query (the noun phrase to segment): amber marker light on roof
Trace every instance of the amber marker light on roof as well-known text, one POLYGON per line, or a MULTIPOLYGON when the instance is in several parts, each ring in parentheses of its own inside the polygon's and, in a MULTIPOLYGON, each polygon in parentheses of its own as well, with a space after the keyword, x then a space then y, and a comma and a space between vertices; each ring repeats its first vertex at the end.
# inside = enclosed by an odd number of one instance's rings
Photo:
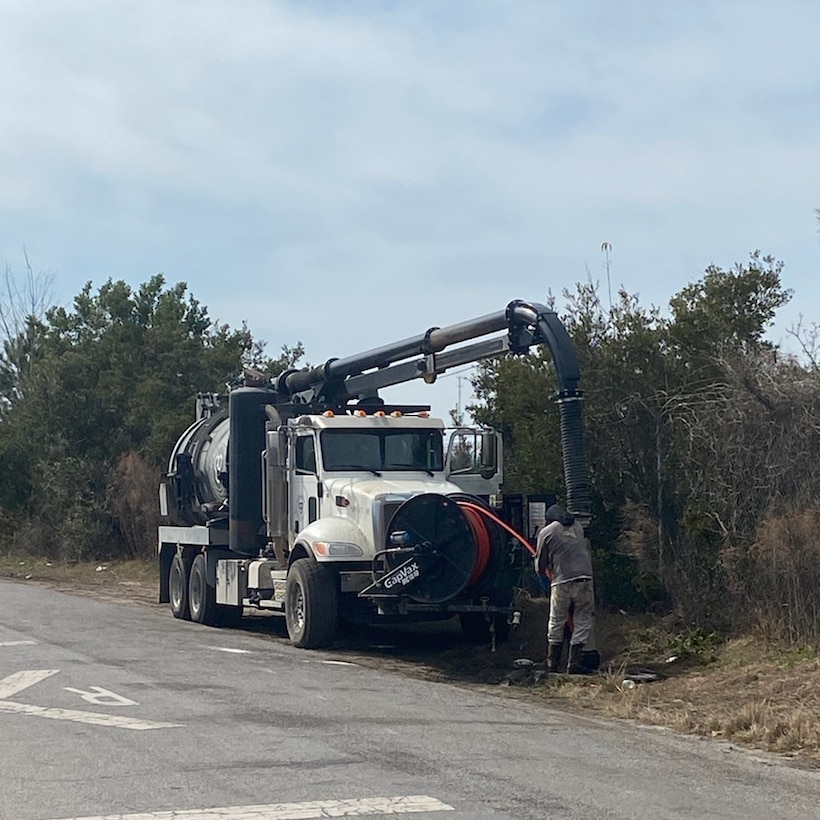
POLYGON ((335 413, 331 410, 325 410, 322 415, 325 417, 330 418, 335 417, 335 413))

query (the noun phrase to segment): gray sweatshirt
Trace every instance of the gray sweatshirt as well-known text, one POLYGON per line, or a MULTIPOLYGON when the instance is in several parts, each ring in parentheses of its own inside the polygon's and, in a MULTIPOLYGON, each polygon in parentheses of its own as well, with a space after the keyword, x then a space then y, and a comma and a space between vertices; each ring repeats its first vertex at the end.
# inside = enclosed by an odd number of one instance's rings
POLYGON ((593 577, 592 563, 588 540, 584 537, 583 528, 577 521, 567 527, 557 521, 553 521, 540 530, 537 537, 535 562, 537 573, 544 573, 548 568, 552 573, 551 584, 560 584, 580 579, 593 577))

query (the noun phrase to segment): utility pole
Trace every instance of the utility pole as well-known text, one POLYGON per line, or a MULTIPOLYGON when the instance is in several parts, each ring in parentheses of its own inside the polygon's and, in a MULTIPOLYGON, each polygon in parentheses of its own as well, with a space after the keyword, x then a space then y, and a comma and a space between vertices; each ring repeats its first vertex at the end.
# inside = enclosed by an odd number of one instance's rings
POLYGON ((609 304, 610 313, 612 310, 612 297, 611 288, 610 265, 610 255, 612 248, 611 242, 606 241, 602 243, 601 248, 605 255, 605 266, 607 281, 609 304))
POLYGON ((457 406, 457 414, 459 419, 461 419, 461 393, 462 377, 460 374, 457 378, 458 391, 457 406))

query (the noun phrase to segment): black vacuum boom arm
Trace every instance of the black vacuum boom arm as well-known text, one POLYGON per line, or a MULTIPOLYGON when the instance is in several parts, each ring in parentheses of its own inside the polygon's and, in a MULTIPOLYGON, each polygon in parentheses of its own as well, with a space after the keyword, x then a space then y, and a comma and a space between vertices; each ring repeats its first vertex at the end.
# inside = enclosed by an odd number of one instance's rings
POLYGON ((442 328, 433 328, 420 335, 347 357, 330 359, 322 365, 306 370, 290 370, 280 376, 275 389, 281 396, 291 396, 312 389, 317 396, 328 383, 343 383, 348 398, 370 395, 372 390, 420 378, 430 381, 450 368, 511 352, 523 353, 536 344, 546 344, 551 351, 557 374, 560 394, 570 395, 576 393, 580 374, 574 345, 555 312, 540 304, 513 301, 502 311, 442 328), (449 346, 490 334, 505 329, 508 334, 454 350, 445 355, 438 355, 449 346), (424 358, 397 366, 395 364, 423 353, 424 358))
POLYGON ((543 305, 516 300, 509 303, 505 310, 442 328, 432 328, 420 335, 347 357, 330 359, 324 364, 311 369, 286 371, 276 381, 276 392, 282 399, 311 390, 314 398, 354 399, 375 396, 379 389, 420 378, 432 384, 437 375, 455 367, 508 353, 522 354, 538 343, 549 347, 557 376, 560 423, 568 508, 581 518, 588 518, 590 505, 581 416, 582 394, 579 389, 580 373, 575 347, 556 312, 543 305), (507 333, 444 352, 449 346, 480 338, 503 330, 507 333))

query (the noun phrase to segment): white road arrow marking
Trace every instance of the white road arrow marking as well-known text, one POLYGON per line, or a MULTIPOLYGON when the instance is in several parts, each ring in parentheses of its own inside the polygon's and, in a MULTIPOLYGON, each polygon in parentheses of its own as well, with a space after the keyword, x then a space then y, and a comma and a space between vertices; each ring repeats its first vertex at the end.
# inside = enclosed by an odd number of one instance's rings
MULTIPOLYGON (((149 721, 125 717, 102 714, 77 710, 43 707, 5 700, 11 696, 15 695, 49 677, 58 674, 59 670, 24 670, 8 676, 0 680, 0 712, 21 714, 52 719, 135 730, 146 730, 162 728, 176 728, 182 724, 149 721)), ((122 705, 128 700, 98 687, 92 688, 103 695, 97 695, 93 692, 85 692, 81 690, 69 690, 93 697, 116 697, 122 705)))
POLYGON ((68 691, 79 695, 85 701, 97 705, 128 706, 137 706, 137 702, 98 686, 92 686, 90 691, 82 690, 70 687, 63 687, 65 691, 68 691))
POLYGON ((4 699, 17 694, 47 678, 57 674, 60 670, 29 670, 15 673, 0 680, 0 699, 4 699))
POLYGON ((415 795, 398 797, 316 801, 297 803, 284 803, 189 810, 165 811, 134 814, 67 818, 66 820, 301 820, 320 820, 324 818, 333 818, 445 811, 454 811, 453 807, 429 796, 415 795))
POLYGON ((0 701, 0 712, 15 713, 52 719, 134 730, 147 730, 165 728, 178 728, 181 724, 148 721, 126 717, 69 709, 43 707, 7 701, 0 701))
POLYGON ((18 640, 16 641, 10 641, 0 642, 0 647, 8 647, 21 646, 36 645, 36 642, 32 640, 18 640))

